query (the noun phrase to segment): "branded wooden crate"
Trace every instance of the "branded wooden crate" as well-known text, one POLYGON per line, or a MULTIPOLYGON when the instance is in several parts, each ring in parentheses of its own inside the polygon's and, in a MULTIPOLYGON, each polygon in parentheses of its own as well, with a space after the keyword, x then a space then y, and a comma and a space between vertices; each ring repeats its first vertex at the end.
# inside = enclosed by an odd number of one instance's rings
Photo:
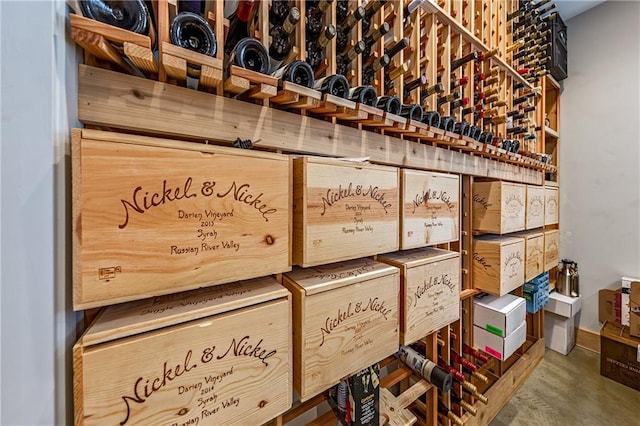
POLYGON ((294 384, 302 402, 338 383, 341 378, 354 373, 398 351, 399 317, 399 270, 395 267, 368 259, 359 259, 350 261, 304 269, 296 268, 285 275, 284 284, 291 292, 293 297, 294 375, 294 384))
POLYGON ((544 250, 545 262, 544 266, 545 272, 557 266, 559 262, 559 230, 545 230, 544 233, 545 238, 544 241, 544 250))
POLYGON ((433 248, 423 248, 380 255, 376 259, 400 268, 400 342, 404 345, 410 344, 426 336, 459 319, 460 315, 460 253, 433 248))
POLYGON ((252 280, 121 304, 107 307, 73 347, 75 423, 89 425, 119 424, 124 425, 152 424, 179 425, 214 424, 261 424, 286 411, 292 403, 291 368, 291 301, 289 292, 271 277, 252 280))
POLYGON ((528 231, 514 234, 514 237, 522 237, 525 243, 525 281, 529 281, 541 274, 545 271, 544 240, 544 235, 543 231, 528 231))
POLYGON ((558 187, 554 186, 550 186, 546 185, 545 188, 545 225, 551 225, 559 223, 559 192, 558 187))
POLYGON ((295 264, 305 267, 352 259, 397 250, 399 246, 399 177, 398 168, 315 157, 302 157, 294 160, 294 195, 293 260, 295 264))
POLYGON ((400 242, 400 249, 403 250, 456 241, 459 239, 459 221, 460 211, 459 190, 460 180, 458 175, 403 169, 401 171, 402 207, 400 214, 401 233, 400 242))
POLYGON ((525 217, 526 185, 499 181, 473 183, 473 229, 477 231, 498 234, 520 231, 525 229, 525 217))
POLYGON ((527 230, 543 227, 545 224, 545 189, 543 186, 527 185, 526 188, 526 197, 525 226, 527 230))
POLYGON ((290 270, 291 162, 287 156, 200 144, 88 130, 76 130, 73 136, 73 208, 74 264, 73 285, 74 309, 83 309, 272 274, 290 270))
POLYGON ((628 327, 608 321, 603 324, 600 334, 600 344, 601 348, 600 361, 600 374, 627 386, 640 391, 640 339, 630 336, 628 327))
POLYGON ((510 292, 524 283, 525 269, 525 244, 524 239, 515 237, 493 236, 480 236, 473 239, 473 287, 498 296, 501 296, 510 292))

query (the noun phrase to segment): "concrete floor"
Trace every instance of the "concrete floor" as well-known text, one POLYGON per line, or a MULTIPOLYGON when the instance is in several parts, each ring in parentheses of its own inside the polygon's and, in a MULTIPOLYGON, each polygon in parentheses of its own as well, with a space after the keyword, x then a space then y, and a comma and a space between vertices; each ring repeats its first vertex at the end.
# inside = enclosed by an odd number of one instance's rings
POLYGON ((491 426, 640 426, 640 392, 599 375, 599 354, 575 346, 570 355, 564 356, 547 348, 544 358, 530 377, 490 424, 491 426))

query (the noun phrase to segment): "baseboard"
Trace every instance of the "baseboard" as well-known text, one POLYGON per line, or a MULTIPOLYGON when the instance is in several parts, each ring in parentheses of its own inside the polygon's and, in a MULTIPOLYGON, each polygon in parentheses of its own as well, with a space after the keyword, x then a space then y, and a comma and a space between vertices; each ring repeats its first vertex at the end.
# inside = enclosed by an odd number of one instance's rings
POLYGON ((591 351, 598 353, 600 353, 600 334, 584 329, 580 328, 576 328, 576 345, 591 351))

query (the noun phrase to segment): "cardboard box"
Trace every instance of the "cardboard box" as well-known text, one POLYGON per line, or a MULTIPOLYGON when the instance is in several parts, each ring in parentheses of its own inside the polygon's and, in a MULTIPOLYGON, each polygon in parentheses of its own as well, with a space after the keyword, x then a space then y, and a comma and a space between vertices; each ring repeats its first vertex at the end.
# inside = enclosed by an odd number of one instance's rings
POLYGON ((341 379, 377 362, 398 351, 399 335, 399 290, 400 280, 398 268, 368 259, 361 259, 305 269, 297 268, 284 276, 284 285, 292 292, 293 302, 294 384, 302 402, 338 383, 341 379))
POLYGON ((482 350, 500 360, 503 361, 510 357, 515 351, 523 345, 526 340, 526 321, 523 321, 512 333, 503 338, 480 327, 474 325, 474 346, 482 350))
POLYGON ((290 271, 291 185, 291 160, 285 155, 84 129, 74 131, 72 144, 73 242, 73 304, 75 310, 84 309, 290 271))
POLYGON ((525 269, 525 241, 521 238, 502 236, 478 236, 473 239, 473 287, 486 292, 500 296, 507 294, 524 283, 525 269))
POLYGON ((473 210, 472 225, 474 231, 498 234, 502 234, 524 230, 525 226, 526 185, 500 181, 491 181, 489 182, 473 182, 473 210))
POLYGON ((640 282, 636 281, 631 283, 630 293, 629 312, 630 322, 630 335, 636 337, 640 337, 640 282))
POLYGON ((408 345, 422 338, 459 319, 460 315, 460 253, 434 248, 424 248, 379 255, 378 261, 384 262, 399 268, 401 277, 400 298, 401 304, 400 327, 401 333, 400 341, 402 345, 408 345))
POLYGON ((575 317, 573 316, 568 318, 545 310, 544 321, 544 328, 545 346, 550 349, 565 355, 569 353, 575 345, 576 338, 575 331, 575 317))
POLYGON ((614 322, 621 325, 621 289, 616 290, 602 289, 599 292, 599 309, 598 307, 599 322, 603 323, 607 321, 614 322))
POLYGON ((85 332, 73 349, 75 424, 94 425, 116 424, 125 425, 148 424, 262 424, 288 410, 292 404, 291 371, 291 301, 289 292, 272 278, 261 278, 248 281, 148 299, 107 307, 85 332))
POLYGON ((525 226, 527 230, 543 227, 545 219, 545 189, 543 186, 531 185, 526 185, 526 195, 525 226))
POLYGON ((526 303, 524 298, 509 294, 499 297, 487 294, 474 297, 473 321, 475 325, 499 336, 504 337, 514 332, 526 318, 526 303))
POLYGON ((460 197, 459 193, 460 179, 458 175, 431 172, 425 171, 402 169, 401 174, 402 196, 402 206, 400 220, 401 228, 400 249, 404 250, 451 242, 459 240, 460 197))
POLYGON ((557 224, 559 221, 559 190, 557 186, 551 186, 550 187, 548 183, 545 187, 545 207, 544 212, 545 216, 544 225, 550 225, 557 224))
POLYGON ((549 300, 545 308, 545 311, 554 313, 563 317, 568 318, 575 316, 581 309, 582 303, 582 297, 569 297, 553 291, 549 296, 549 300))
POLYGON ((399 216, 400 206, 399 183, 399 172, 397 168, 377 165, 316 157, 302 157, 294 159, 293 262, 301 267, 308 267, 395 251, 399 249, 399 216))
POLYGON ((613 380, 637 390, 640 390, 640 339, 630 336, 628 327, 617 324, 607 321, 602 327, 600 332, 601 340, 600 369, 600 374, 613 380))
POLYGON ((513 236, 523 238, 525 242, 525 281, 530 281, 544 272, 545 261, 544 254, 544 233, 540 231, 529 231, 513 234, 513 236))
POLYGON ((631 283, 636 281, 640 281, 640 279, 636 278, 628 277, 622 277, 621 282, 622 283, 621 290, 621 324, 623 325, 630 326, 630 299, 631 283))
POLYGON ((378 426, 380 418, 380 379, 379 365, 375 364, 349 377, 349 397, 351 413, 351 426, 378 426))

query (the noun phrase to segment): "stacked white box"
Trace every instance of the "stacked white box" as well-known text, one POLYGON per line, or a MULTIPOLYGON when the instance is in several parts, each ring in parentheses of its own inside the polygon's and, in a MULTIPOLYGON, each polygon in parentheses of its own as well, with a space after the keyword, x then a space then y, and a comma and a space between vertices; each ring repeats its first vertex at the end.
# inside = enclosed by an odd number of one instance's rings
POLYGON ((509 294, 499 297, 487 294, 474 298, 474 345, 484 351, 501 360, 505 360, 515 352, 526 340, 526 299, 509 294))

